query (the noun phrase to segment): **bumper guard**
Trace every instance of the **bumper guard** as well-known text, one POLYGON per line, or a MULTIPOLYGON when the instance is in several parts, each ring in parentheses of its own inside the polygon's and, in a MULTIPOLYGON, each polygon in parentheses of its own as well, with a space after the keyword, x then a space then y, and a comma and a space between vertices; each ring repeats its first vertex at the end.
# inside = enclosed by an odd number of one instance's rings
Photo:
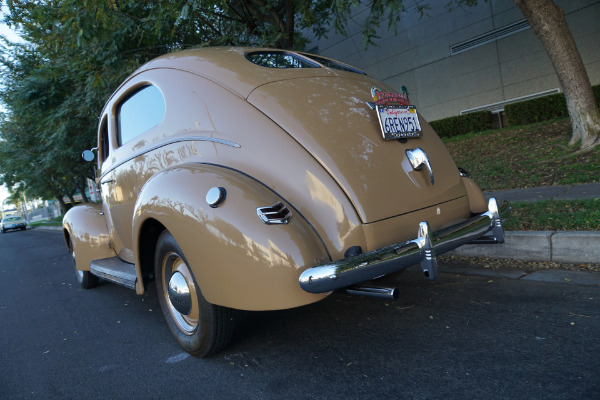
POLYGON ((299 282, 302 289, 310 293, 322 293, 358 284, 385 275, 402 270, 412 265, 419 263, 426 276, 431 280, 437 278, 437 266, 436 255, 442 254, 468 243, 504 243, 504 234, 501 221, 508 214, 510 207, 506 201, 499 208, 495 198, 491 198, 488 203, 488 211, 473 217, 463 222, 431 234, 428 222, 424 221, 419 224, 417 238, 406 242, 391 245, 380 249, 309 268, 300 275, 299 282))

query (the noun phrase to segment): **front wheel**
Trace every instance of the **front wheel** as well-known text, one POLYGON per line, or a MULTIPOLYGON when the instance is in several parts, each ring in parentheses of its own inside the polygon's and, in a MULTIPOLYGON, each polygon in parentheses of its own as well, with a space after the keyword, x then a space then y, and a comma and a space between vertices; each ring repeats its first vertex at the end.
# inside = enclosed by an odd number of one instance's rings
POLYGON ((69 250, 71 254, 76 275, 77 280, 84 289, 89 289, 93 288, 97 286, 99 282, 99 278, 91 273, 90 271, 84 271, 78 270, 76 266, 75 256, 75 252, 72 241, 69 237, 69 250))
POLYGON ((159 237, 155 254, 155 273, 158 296, 162 311, 170 330, 184 350, 197 357, 205 357, 218 352, 223 349, 229 344, 233 331, 232 309, 215 305, 206 301, 182 251, 173 237, 168 231, 164 231, 159 237))

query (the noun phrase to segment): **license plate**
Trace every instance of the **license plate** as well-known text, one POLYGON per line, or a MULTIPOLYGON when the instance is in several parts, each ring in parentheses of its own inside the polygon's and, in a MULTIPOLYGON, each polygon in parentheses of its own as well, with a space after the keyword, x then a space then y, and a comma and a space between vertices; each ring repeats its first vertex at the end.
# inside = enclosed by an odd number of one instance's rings
POLYGON ((421 137, 421 129, 416 109, 414 106, 388 105, 377 105, 377 111, 382 132, 384 139, 391 140, 405 138, 421 137))

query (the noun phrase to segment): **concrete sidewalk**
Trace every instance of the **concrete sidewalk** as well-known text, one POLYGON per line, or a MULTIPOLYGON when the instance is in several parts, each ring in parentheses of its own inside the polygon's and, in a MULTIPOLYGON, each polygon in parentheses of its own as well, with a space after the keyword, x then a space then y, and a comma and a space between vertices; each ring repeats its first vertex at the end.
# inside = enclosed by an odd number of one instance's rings
POLYGON ((505 200, 511 202, 533 202, 547 200, 575 200, 600 198, 600 183, 589 183, 587 184, 556 186, 550 186, 533 188, 506 190, 502 191, 484 192, 486 198, 494 197, 500 202, 505 200))
MULTIPOLYGON (((501 245, 465 245, 449 253, 460 256, 501 258, 508 258, 526 261, 551 261, 561 263, 578 264, 587 263, 600 264, 600 232, 594 231, 578 231, 574 232, 554 231, 506 231, 506 242, 501 245)), ((600 198, 600 183, 591 183, 578 185, 556 186, 509 190, 483 193, 487 197, 495 197, 499 202, 508 201, 530 202, 548 200, 572 200, 600 198)))

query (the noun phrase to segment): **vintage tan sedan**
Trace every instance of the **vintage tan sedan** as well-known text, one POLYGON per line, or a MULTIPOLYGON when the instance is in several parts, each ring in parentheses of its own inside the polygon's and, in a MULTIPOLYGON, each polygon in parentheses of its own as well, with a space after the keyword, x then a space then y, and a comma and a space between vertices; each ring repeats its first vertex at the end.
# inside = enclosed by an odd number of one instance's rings
POLYGON ((208 48, 168 54, 151 61, 133 73, 110 97, 101 115, 98 133, 97 166, 102 201, 74 207, 64 216, 64 235, 75 262, 78 277, 84 289, 94 287, 100 277, 143 293, 154 279, 165 319, 180 345, 191 354, 204 357, 223 349, 230 341, 233 327, 232 310, 272 310, 296 307, 319 301, 338 289, 347 289, 354 293, 393 297, 397 291, 372 285, 367 282, 420 263, 426 277, 436 278, 436 255, 477 239, 481 242, 498 243, 504 242, 501 219, 508 207, 486 199, 473 181, 456 166, 438 136, 410 103, 406 92, 398 93, 355 68, 323 57, 288 51, 247 48, 208 48))

